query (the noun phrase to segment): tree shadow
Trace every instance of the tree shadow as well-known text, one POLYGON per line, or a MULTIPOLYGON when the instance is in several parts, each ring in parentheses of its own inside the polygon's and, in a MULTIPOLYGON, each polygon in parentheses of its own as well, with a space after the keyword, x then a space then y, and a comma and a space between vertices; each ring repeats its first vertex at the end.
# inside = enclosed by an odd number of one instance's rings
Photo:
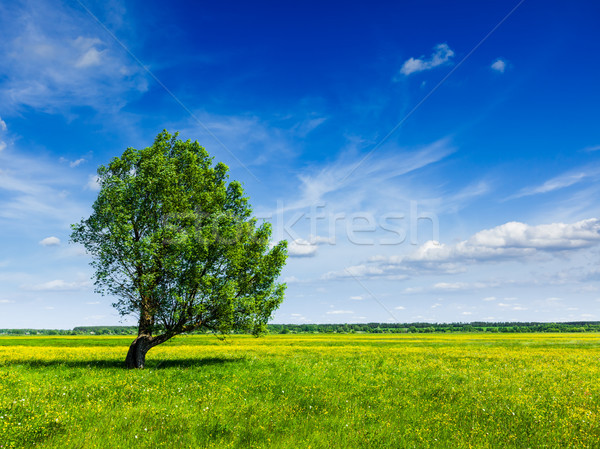
MULTIPOLYGON (((125 360, 58 360, 8 360, 1 364, 0 367, 21 366, 32 368, 63 367, 72 368, 103 369, 121 369, 126 370, 125 360)), ((145 368, 151 370, 200 368, 215 365, 222 365, 230 363, 238 363, 244 361, 243 357, 232 358, 216 357, 208 357, 206 358, 188 358, 168 359, 164 360, 156 359, 147 360, 145 368)))

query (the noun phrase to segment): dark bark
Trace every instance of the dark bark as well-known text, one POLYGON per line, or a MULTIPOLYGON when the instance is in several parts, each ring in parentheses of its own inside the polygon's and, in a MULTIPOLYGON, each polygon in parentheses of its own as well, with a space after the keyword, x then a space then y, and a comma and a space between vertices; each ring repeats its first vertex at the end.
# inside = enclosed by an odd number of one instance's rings
POLYGON ((126 365, 128 369, 143 369, 145 365, 145 359, 147 351, 153 346, 152 342, 153 338, 148 335, 139 335, 131 344, 126 357, 126 365))
POLYGON ((145 361, 146 353, 153 347, 165 342, 174 336, 176 334, 168 333, 154 336, 147 334, 139 334, 137 338, 131 344, 126 357, 126 365, 128 369, 143 369, 145 365, 145 361))
POLYGON ((186 332, 191 332, 200 326, 202 322, 200 318, 195 319, 196 323, 186 325, 185 322, 189 319, 185 314, 175 326, 168 328, 162 335, 153 336, 154 324, 154 316, 150 313, 146 310, 141 313, 138 330, 138 336, 130 345, 126 358, 126 367, 129 369, 143 369, 145 365, 145 358, 148 351, 153 347, 163 343, 176 335, 186 332))

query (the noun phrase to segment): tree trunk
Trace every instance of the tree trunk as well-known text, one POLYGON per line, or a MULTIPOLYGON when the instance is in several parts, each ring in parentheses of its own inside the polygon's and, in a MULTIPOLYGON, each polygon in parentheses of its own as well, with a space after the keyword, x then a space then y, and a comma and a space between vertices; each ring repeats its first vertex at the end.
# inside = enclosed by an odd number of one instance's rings
POLYGON ((139 335, 131 344, 126 357, 126 365, 128 369, 143 369, 145 365, 145 360, 146 354, 153 346, 153 338, 148 335, 139 335))

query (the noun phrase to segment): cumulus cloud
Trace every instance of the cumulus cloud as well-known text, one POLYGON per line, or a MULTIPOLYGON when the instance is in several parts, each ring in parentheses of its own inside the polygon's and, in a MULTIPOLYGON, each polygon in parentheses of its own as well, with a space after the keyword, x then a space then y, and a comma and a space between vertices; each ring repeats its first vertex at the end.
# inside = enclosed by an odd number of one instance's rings
POLYGON ((465 260, 480 261, 519 257, 531 255, 541 251, 546 252, 557 252, 590 247, 600 242, 600 219, 592 218, 571 224, 557 223, 532 226, 518 222, 509 222, 491 229, 479 231, 467 240, 451 245, 430 241, 421 246, 416 252, 405 259, 409 261, 430 261, 441 262, 457 260, 465 260))
POLYGON ((496 71, 500 73, 504 73, 506 68, 506 62, 503 60, 499 58, 493 62, 491 66, 492 70, 496 71))
POLYGON ((303 239, 297 239, 288 243, 288 255, 291 257, 312 257, 316 255, 317 248, 317 244, 312 244, 308 241, 303 239))
POLYGON ((315 256, 317 252, 318 246, 331 243, 331 241, 329 238, 318 236, 310 236, 308 240, 300 238, 292 241, 288 243, 288 255, 291 257, 311 257, 315 256))
POLYGON ((431 69, 448 62, 454 55, 454 51, 450 49, 448 45, 444 43, 435 46, 432 54, 429 59, 425 59, 424 56, 417 58, 412 57, 405 61, 400 70, 400 73, 407 76, 413 73, 419 72, 431 69))
MULTIPOLYGON (((324 274, 323 279, 336 279, 348 277, 381 277, 398 279, 403 276, 439 273, 452 274, 466 271, 466 264, 519 260, 542 253, 553 254, 589 248, 600 243, 600 219, 592 218, 569 224, 556 223, 533 226, 518 222, 509 222, 490 229, 479 231, 466 240, 450 245, 434 241, 428 241, 412 253, 404 256, 375 256, 365 263, 349 267, 342 271, 331 272, 324 274)), ((455 290, 471 288, 483 288, 486 284, 444 283, 437 283, 432 288, 443 290, 455 290)))
POLYGON ((59 246, 61 242, 59 238, 53 236, 45 238, 39 242, 40 245, 45 246, 59 246))

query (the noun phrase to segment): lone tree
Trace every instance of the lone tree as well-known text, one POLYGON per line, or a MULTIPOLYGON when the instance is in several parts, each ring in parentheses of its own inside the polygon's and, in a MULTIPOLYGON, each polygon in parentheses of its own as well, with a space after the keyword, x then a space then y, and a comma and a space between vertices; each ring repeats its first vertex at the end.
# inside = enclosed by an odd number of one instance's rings
POLYGON ((96 292, 117 296, 115 306, 121 315, 133 314, 139 318, 138 335, 129 348, 126 359, 127 368, 143 368, 147 351, 179 334, 203 328, 224 334, 233 330, 247 330, 257 335, 263 332, 272 313, 283 300, 285 284, 276 282, 287 256, 285 240, 270 248, 271 227, 268 223, 258 224, 256 219, 251 217, 251 209, 239 181, 227 182, 228 167, 221 163, 212 166, 212 157, 196 142, 182 141, 164 131, 156 137, 153 145, 142 150, 130 148, 98 170, 100 189, 90 217, 72 226, 72 241, 82 244, 94 258, 91 264, 95 269, 96 292))

